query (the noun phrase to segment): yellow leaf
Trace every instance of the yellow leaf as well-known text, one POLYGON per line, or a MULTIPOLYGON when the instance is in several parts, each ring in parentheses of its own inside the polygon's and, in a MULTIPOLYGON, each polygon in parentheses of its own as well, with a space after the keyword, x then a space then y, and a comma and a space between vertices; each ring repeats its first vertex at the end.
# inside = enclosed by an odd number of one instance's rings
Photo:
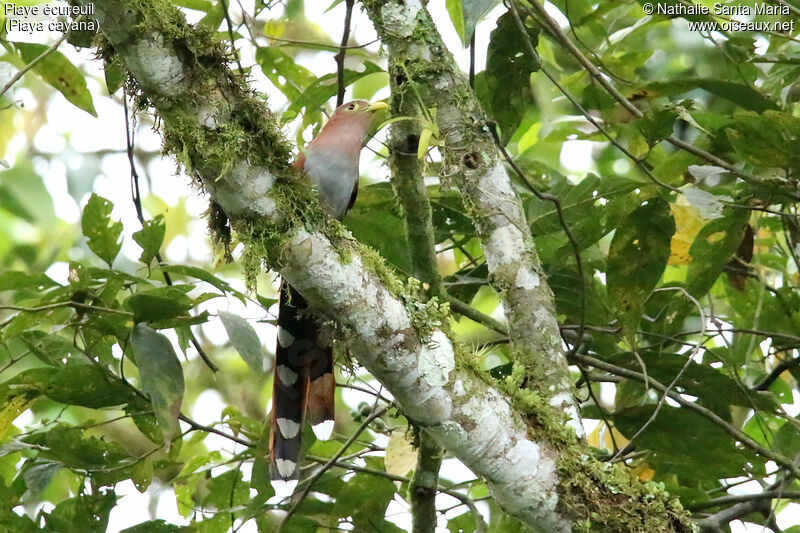
POLYGON ((589 445, 596 448, 600 448, 600 430, 603 424, 598 424, 595 429, 587 438, 587 441, 589 445))
POLYGON ((653 479, 655 471, 651 469, 647 463, 641 463, 635 467, 631 470, 633 474, 637 476, 641 481, 649 481, 653 479))
POLYGON ((26 410, 34 398, 30 398, 25 394, 19 394, 8 399, 0 412, 0 438, 2 438, 15 419, 26 410))
POLYGON ((386 472, 398 476, 405 476, 416 466, 417 452, 413 448, 410 441, 406 438, 403 432, 398 431, 394 431, 391 435, 385 452, 384 461, 386 472))
POLYGON ((689 250, 694 240, 707 221, 701 218, 698 210, 690 205, 689 205, 681 195, 676 203, 670 203, 670 210, 676 223, 676 231, 672 238, 670 246, 671 251, 668 265, 684 265, 691 262, 691 258, 689 250))
POLYGON ((429 147, 432 134, 432 129, 426 128, 421 131, 418 147, 418 158, 422 160, 425 156, 429 147))

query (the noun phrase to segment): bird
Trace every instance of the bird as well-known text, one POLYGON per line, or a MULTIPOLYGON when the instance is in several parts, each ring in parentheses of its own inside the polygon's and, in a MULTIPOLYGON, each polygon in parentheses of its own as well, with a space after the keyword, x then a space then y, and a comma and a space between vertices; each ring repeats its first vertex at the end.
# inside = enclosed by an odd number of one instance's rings
MULTIPOLYGON (((333 372, 333 355, 331 345, 321 338, 318 321, 309 312, 307 302, 299 292, 283 279, 280 290, 277 342, 273 381, 270 444, 270 476, 273 481, 288 481, 298 479, 298 467, 302 446, 301 437, 304 424, 310 424, 318 438, 328 440, 333 429, 335 382, 333 372)), ((297 169, 305 172, 316 187, 322 208, 338 220, 342 219, 355 202, 358 189, 360 154, 367 138, 367 132, 375 112, 389 107, 384 101, 370 103, 364 100, 354 100, 338 107, 314 139, 300 152, 293 165, 297 169)))

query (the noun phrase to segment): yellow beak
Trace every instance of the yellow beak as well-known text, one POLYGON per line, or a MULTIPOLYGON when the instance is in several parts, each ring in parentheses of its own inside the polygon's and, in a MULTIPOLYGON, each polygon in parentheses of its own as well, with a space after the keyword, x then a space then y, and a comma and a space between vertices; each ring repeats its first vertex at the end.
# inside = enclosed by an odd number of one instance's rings
POLYGON ((364 108, 364 111, 369 112, 374 112, 385 109, 389 108, 388 104, 382 101, 377 101, 369 104, 364 108))

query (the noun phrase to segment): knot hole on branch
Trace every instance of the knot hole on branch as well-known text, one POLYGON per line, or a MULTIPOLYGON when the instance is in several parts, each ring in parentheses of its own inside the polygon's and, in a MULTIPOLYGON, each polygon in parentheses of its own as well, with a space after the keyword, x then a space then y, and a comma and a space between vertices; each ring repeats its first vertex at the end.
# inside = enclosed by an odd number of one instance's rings
POLYGON ((419 144, 419 135, 414 133, 410 133, 405 137, 404 142, 403 151, 407 153, 412 153, 416 152, 419 144))
POLYGON ((474 151, 463 156, 462 162, 467 168, 472 169, 477 169, 480 165, 480 158, 479 154, 475 153, 474 151))

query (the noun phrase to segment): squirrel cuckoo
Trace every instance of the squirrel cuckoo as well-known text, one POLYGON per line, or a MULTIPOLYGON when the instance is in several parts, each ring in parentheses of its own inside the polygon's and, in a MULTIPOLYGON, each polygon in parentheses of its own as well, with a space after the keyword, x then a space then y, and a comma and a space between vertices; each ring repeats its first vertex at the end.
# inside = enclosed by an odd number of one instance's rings
MULTIPOLYGON (((298 477, 298 464, 301 451, 301 435, 304 422, 311 424, 318 438, 326 440, 332 431, 334 422, 334 394, 333 355, 331 346, 320 338, 319 326, 313 316, 309 315, 305 299, 284 280, 281 284, 278 323, 278 337, 273 385, 270 448, 270 472, 273 480, 292 480, 298 477)), ((353 204, 357 194, 359 174, 359 160, 373 112, 389 107, 384 102, 368 103, 362 99, 339 106, 319 133, 299 155, 293 166, 304 171, 317 187, 322 206, 340 221, 353 204)))

